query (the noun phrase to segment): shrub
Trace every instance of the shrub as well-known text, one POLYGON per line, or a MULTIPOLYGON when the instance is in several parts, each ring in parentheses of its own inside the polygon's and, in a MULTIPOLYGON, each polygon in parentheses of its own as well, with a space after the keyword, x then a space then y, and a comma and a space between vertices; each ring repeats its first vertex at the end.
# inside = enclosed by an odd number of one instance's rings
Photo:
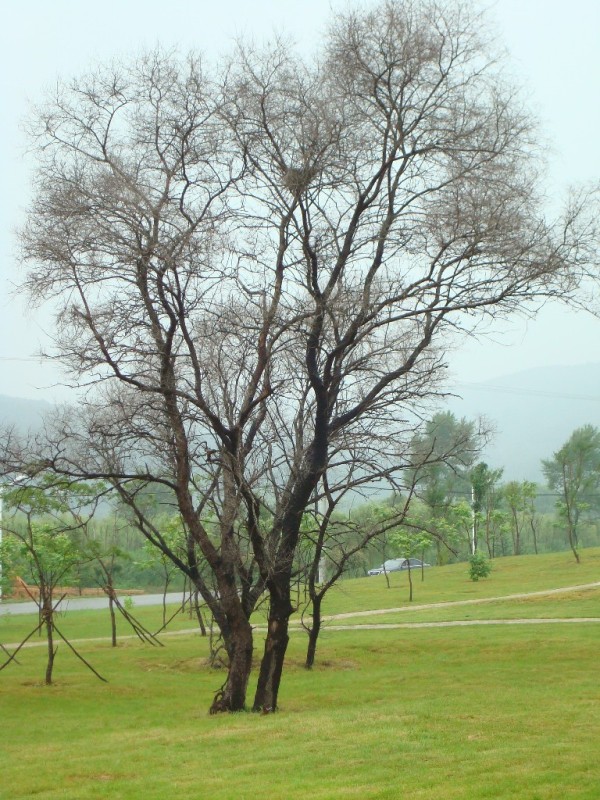
POLYGON ((477 552, 471 556, 469 560, 469 576, 472 581, 477 581, 481 578, 487 578, 491 572, 492 568, 491 562, 482 552, 477 552))

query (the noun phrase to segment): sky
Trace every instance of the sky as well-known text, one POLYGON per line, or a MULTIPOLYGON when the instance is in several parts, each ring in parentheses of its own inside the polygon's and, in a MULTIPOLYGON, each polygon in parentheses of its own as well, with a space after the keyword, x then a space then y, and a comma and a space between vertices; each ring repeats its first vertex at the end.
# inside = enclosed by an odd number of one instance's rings
MULTIPOLYGON (((287 33, 305 50, 316 46, 331 14, 349 4, 344 0, 332 0, 329 5, 321 0, 221 0, 209 3, 204 0, 105 0, 101 4, 82 0, 8 0, 3 6, 0 35, 0 100, 2 111, 0 136, 0 395, 67 401, 71 393, 60 386, 61 377, 55 365, 35 357, 47 345, 53 322, 48 312, 32 309, 14 290, 23 274, 17 256, 15 231, 23 221, 29 197, 31 168, 22 127, 31 105, 39 101, 58 78, 68 79, 105 60, 134 55, 155 45, 198 50, 213 58, 228 51, 236 37, 268 38, 274 33, 287 33)), ((600 2, 593 0, 498 0, 484 4, 493 29, 507 50, 510 73, 526 94, 530 110, 538 117, 547 147, 549 170, 547 191, 551 207, 558 207, 569 186, 600 181, 600 2)), ((558 364, 600 363, 600 320, 586 313, 569 310, 558 304, 547 304, 534 320, 515 320, 490 332, 484 340, 469 342, 450 355, 450 377, 460 385, 485 380, 539 366, 558 364)))

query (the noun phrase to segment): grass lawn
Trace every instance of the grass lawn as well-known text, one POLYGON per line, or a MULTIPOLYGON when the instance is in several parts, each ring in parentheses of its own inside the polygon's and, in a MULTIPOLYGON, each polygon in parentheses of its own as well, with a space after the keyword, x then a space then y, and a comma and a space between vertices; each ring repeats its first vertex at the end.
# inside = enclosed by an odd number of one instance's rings
POLYGON ((383 624, 483 620, 540 619, 568 619, 579 618, 600 619, 600 587, 592 588, 541 597, 535 596, 516 599, 498 600, 488 602, 442 607, 412 609, 408 604, 400 612, 387 611, 383 614, 362 613, 328 621, 336 625, 383 624))
MULTIPOLYGON (((424 572, 424 581, 421 580, 421 571, 413 571, 413 603, 418 604, 487 598, 586 584, 600 581, 600 548, 590 548, 581 551, 581 563, 577 564, 571 552, 501 558, 493 560, 493 569, 489 578, 475 582, 468 579, 468 565, 460 563, 444 567, 427 568, 424 572)), ((404 572, 389 573, 390 585, 388 590, 384 575, 341 582, 327 594, 322 613, 333 614, 349 612, 360 608, 365 610, 409 606, 408 574, 404 572)))
MULTIPOLYGON (((318 664, 310 673, 302 668, 306 638, 299 633, 292 635, 278 714, 208 717, 207 707, 225 675, 206 666, 206 643, 198 636, 184 635, 165 639, 165 648, 154 648, 129 639, 113 650, 106 642, 85 642, 81 651, 110 682, 102 685, 61 646, 57 658, 55 687, 42 687, 44 648, 22 651, 21 664, 0 672, 0 703, 4 737, 0 749, 0 799, 83 800, 102 798, 149 800, 183 797, 193 800, 295 800, 337 798, 416 798, 420 800, 565 800, 599 800, 600 766, 597 755, 600 725, 600 685, 597 678, 600 624, 542 625, 524 627, 494 626, 407 630, 325 631, 317 654, 318 664)), ((465 565, 431 571, 415 591, 417 603, 496 595, 597 581, 600 552, 588 551, 581 566, 556 568, 555 556, 504 560, 487 581, 465 586, 465 565), (511 560, 516 570, 513 583, 509 578, 511 560)), ((325 613, 378 608, 385 596, 395 594, 386 607, 400 606, 405 576, 389 591, 375 579, 348 581, 333 597, 325 613)), ((580 616, 581 604, 598 603, 598 594, 529 600, 538 615, 558 616, 543 605, 562 603, 566 616, 580 616)), ((71 612, 77 618, 68 634, 98 635, 102 612, 71 612)), ((476 606, 455 607, 454 613, 484 612, 496 618, 505 617, 512 600, 476 606)), ((0 621, 0 642, 19 617, 0 621)), ((404 613, 378 617, 379 622, 408 616, 404 613)), ((160 616, 160 609, 139 609, 146 614, 160 616)), ((412 613, 429 613, 440 619, 443 609, 412 613)))
POLYGON ((600 775, 597 753, 600 699, 596 670, 599 632, 588 625, 523 629, 493 627, 410 631, 347 631, 328 635, 321 646, 319 667, 307 674, 301 666, 304 640, 293 636, 279 714, 264 717, 249 714, 212 718, 205 711, 221 676, 204 667, 201 641, 194 637, 175 638, 162 650, 129 643, 113 651, 101 644, 87 645, 85 653, 112 681, 103 686, 65 655, 55 688, 39 686, 43 652, 30 650, 22 666, 3 673, 0 686, 4 739, 0 757, 1 797, 9 800, 34 797, 47 799, 130 798, 153 800, 182 796, 193 798, 398 798, 409 785, 409 796, 428 800, 492 798, 547 800, 564 797, 597 800, 600 775))

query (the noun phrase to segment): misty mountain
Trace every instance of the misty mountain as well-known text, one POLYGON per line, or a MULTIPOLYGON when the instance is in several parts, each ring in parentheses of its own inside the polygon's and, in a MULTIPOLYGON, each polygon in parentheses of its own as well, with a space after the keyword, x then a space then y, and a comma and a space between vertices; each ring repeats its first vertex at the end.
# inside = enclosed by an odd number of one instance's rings
MULTIPOLYGON (((457 385, 455 391, 460 397, 448 398, 445 407, 460 417, 471 419, 484 416, 497 432, 481 457, 493 468, 504 467, 504 480, 531 480, 542 483, 541 459, 548 458, 565 443, 574 429, 588 423, 600 427, 600 362, 585 365, 542 367, 507 375, 487 381, 457 385)), ((0 425, 14 425, 21 430, 39 427, 43 415, 54 408, 49 402, 0 395, 0 425)))
POLYGON ((53 409, 53 405, 47 401, 30 399, 0 395, 0 426, 13 426, 22 432, 40 427, 44 415, 53 409))
POLYGON ((475 418, 481 415, 490 421, 496 432, 492 441, 487 447, 482 457, 492 468, 504 467, 504 480, 532 480, 544 484, 540 460, 548 458, 565 443, 575 428, 590 424, 600 427, 600 362, 586 365, 542 367, 511 374, 483 382, 457 385, 456 392, 462 397, 448 399, 446 407, 460 417, 475 418))

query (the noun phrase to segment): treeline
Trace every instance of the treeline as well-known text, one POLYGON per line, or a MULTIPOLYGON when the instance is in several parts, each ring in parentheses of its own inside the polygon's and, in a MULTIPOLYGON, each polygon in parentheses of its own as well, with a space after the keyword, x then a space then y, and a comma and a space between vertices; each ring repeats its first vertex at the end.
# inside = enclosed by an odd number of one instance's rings
MULTIPOLYGON (((396 555, 409 556, 421 551, 426 558, 440 564, 466 559, 478 550, 490 558, 531 553, 553 552, 570 548, 578 561, 581 547, 600 546, 600 431, 590 424, 576 429, 561 448, 541 463, 546 480, 545 487, 530 481, 503 480, 503 468, 493 469, 477 458, 487 434, 474 422, 458 418, 448 412, 435 415, 412 446, 428 456, 423 466, 415 468, 408 482, 411 495, 410 510, 400 527, 401 537, 396 533, 373 542, 354 564, 354 574, 361 574, 377 559, 396 555)), ((353 511, 354 518, 360 519, 376 513, 376 503, 353 511)), ((400 498, 394 498, 386 503, 396 504, 400 498)))
MULTIPOLYGON (((580 547, 600 546, 600 432, 590 424, 576 430, 562 448, 542 463, 547 486, 528 481, 503 481, 503 470, 477 460, 488 434, 477 424, 447 412, 436 414, 412 443, 414 467, 406 473, 405 490, 376 501, 361 500, 343 508, 325 509, 319 504, 304 516, 302 544, 296 555, 295 572, 297 584, 310 580, 312 570, 315 584, 323 583, 332 572, 338 577, 364 577, 369 569, 388 558, 417 556, 438 565, 465 560, 477 549, 490 558, 531 553, 556 552, 570 547, 578 558, 580 547)), ((43 551, 55 570, 61 560, 70 565, 60 577, 67 586, 99 589, 109 580, 114 589, 179 590, 184 588, 182 573, 160 547, 164 546, 184 556, 185 534, 171 498, 139 488, 158 537, 153 544, 140 532, 126 507, 99 502, 104 489, 100 485, 65 483, 64 488, 49 478, 48 486, 26 487, 17 484, 5 490, 4 540, 2 547, 4 594, 8 593, 15 574, 36 584, 35 564, 43 551), (52 552, 52 541, 61 542, 62 556, 52 552)))

